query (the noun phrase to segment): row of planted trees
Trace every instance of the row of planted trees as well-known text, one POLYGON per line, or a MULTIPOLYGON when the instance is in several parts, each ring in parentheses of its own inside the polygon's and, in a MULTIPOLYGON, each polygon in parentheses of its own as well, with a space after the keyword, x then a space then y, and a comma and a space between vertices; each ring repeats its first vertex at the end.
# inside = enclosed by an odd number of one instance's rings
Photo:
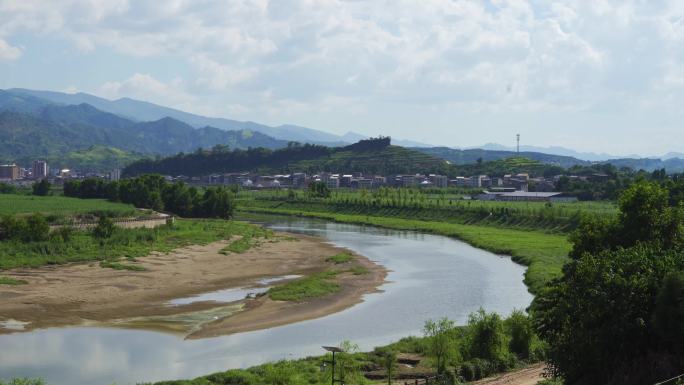
POLYGON ((489 202, 465 200, 460 197, 450 197, 445 194, 428 194, 420 189, 406 188, 381 188, 374 190, 363 190, 342 191, 328 190, 323 183, 312 183, 307 191, 288 190, 263 192, 256 195, 257 199, 264 200, 286 200, 293 203, 313 204, 324 204, 335 211, 355 209, 364 210, 375 210, 390 209, 397 213, 409 210, 412 217, 417 209, 429 217, 431 213, 443 218, 454 217, 469 220, 484 220, 514 223, 527 220, 542 221, 553 226, 574 229, 579 223, 583 215, 592 215, 577 208, 568 208, 550 203, 544 204, 536 202, 529 204, 518 202, 511 203, 499 202, 489 202))
POLYGON ((182 182, 170 183, 158 175, 144 175, 139 177, 110 182, 99 179, 71 180, 64 183, 64 196, 86 199, 100 198, 116 202, 130 203, 139 208, 147 208, 159 211, 167 211, 184 217, 231 218, 235 208, 234 191, 224 187, 210 187, 201 191, 194 187, 190 187, 182 182))

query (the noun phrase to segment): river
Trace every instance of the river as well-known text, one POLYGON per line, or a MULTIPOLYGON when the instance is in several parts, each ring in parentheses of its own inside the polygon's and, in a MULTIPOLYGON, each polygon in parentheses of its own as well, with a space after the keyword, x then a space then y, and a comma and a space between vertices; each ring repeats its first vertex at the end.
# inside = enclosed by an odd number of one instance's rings
POLYGON ((266 225, 276 230, 321 236, 334 245, 348 248, 381 264, 390 271, 381 292, 365 295, 363 303, 338 313, 321 318, 269 329, 201 340, 183 340, 176 336, 153 331, 90 327, 54 328, 0 336, 0 378, 25 377, 43 377, 50 385, 113 384, 122 385, 148 381, 190 378, 230 368, 246 367, 274 360, 298 358, 322 354, 321 345, 336 345, 346 339, 358 344, 364 350, 388 343, 409 335, 420 335, 425 320, 447 317, 461 324, 466 323, 468 314, 480 308, 506 315, 514 309, 527 307, 532 299, 523 283, 524 267, 513 263, 510 258, 493 254, 448 237, 307 219, 271 216, 261 218, 266 225))

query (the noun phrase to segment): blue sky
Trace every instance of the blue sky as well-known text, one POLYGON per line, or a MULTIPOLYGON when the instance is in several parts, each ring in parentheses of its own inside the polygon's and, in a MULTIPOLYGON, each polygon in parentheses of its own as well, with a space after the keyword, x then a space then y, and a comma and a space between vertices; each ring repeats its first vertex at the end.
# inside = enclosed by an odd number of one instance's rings
POLYGON ((17 87, 91 93, 108 98, 131 97, 206 115, 275 124, 292 123, 341 134, 351 130, 368 135, 381 134, 462 148, 492 142, 512 145, 518 131, 525 145, 562 146, 585 151, 651 155, 684 149, 684 1, 510 1, 388 0, 364 1, 266 0, 246 1, 180 0, 160 1, 106 0, 74 1, 0 0, 0 88, 17 87))

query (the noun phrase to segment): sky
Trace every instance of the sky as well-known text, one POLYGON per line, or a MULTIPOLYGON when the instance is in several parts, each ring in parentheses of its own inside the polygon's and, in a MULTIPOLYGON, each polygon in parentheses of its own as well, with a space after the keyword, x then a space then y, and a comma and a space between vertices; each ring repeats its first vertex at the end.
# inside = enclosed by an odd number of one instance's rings
POLYGON ((175 0, 0 0, 0 89, 16 87, 71 92, 85 92, 112 99, 130 97, 205 115, 253 121, 271 125, 296 124, 339 134, 351 131, 367 135, 383 135, 454 147, 476 146, 491 142, 514 146, 516 133, 520 133, 522 145, 561 146, 578 150, 616 154, 658 155, 673 151, 684 152, 684 1, 614 1, 600 0, 554 1, 346 0, 257 0, 253 1, 175 0))

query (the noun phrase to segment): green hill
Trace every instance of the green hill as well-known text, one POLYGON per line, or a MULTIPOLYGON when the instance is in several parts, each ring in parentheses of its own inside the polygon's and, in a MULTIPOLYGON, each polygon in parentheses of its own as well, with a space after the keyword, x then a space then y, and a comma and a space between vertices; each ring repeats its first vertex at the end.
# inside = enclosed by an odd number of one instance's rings
POLYGON ((90 170, 105 171, 117 168, 123 168, 127 165, 143 158, 143 154, 125 151, 117 148, 97 145, 85 149, 71 152, 59 157, 48 158, 48 162, 52 167, 65 168, 69 167, 81 170, 90 170))
POLYGON ((257 149, 226 151, 205 151, 188 154, 180 154, 159 160, 145 159, 132 164, 124 170, 124 174, 129 176, 147 173, 157 173, 169 175, 177 175, 198 176, 219 173, 245 171, 257 171, 265 173, 316 172, 320 171, 337 172, 360 172, 367 174, 438 173, 456 175, 457 169, 440 159, 406 148, 390 145, 390 138, 363 140, 355 144, 344 147, 329 147, 305 144, 305 145, 294 144, 280 150, 257 149))
POLYGON ((517 153, 513 151, 474 149, 467 149, 463 150, 444 147, 435 147, 427 148, 421 147, 412 149, 429 155, 447 160, 453 164, 457 165, 474 164, 480 159, 485 162, 520 156, 546 164, 555 165, 567 168, 578 165, 590 165, 591 162, 582 160, 568 156, 557 155, 528 151, 517 153))
POLYGON ((149 122, 136 122, 98 109, 88 104, 72 105, 63 105, 53 104, 33 97, 12 95, 0 90, 0 162, 17 162, 23 165, 30 164, 34 159, 73 160, 77 165, 64 165, 71 167, 86 166, 92 169, 98 165, 82 163, 89 159, 111 159, 105 163, 108 167, 118 162, 114 158, 121 158, 123 154, 103 153, 102 148, 115 148, 125 152, 153 155, 168 155, 177 153, 194 151, 198 148, 210 148, 217 145, 235 148, 263 147, 272 149, 285 147, 288 143, 257 132, 247 130, 237 131, 227 131, 212 127, 195 128, 183 122, 170 118, 164 118, 149 122), (97 150, 101 154, 78 154, 87 151, 93 146, 100 146, 97 150), (76 152, 69 157, 65 155, 76 152))

